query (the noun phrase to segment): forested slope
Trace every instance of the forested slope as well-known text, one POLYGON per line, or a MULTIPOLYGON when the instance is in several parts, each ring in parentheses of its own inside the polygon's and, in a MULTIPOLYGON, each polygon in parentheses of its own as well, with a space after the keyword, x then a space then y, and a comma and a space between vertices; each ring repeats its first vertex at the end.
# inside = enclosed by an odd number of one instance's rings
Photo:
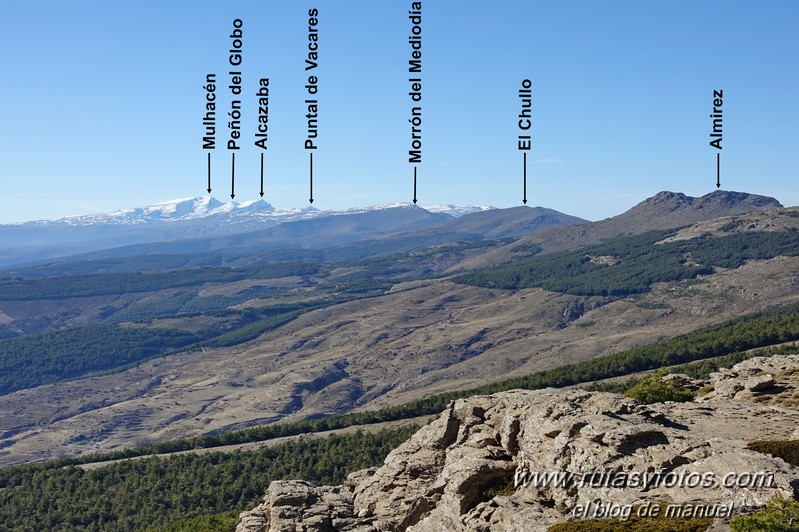
POLYGON ((662 242, 678 230, 655 231, 633 236, 619 237, 602 244, 583 247, 573 251, 553 253, 521 260, 505 265, 478 270, 455 277, 454 281, 477 286, 516 289, 535 287, 577 295, 601 295, 624 296, 648 291, 654 283, 684 280, 713 273, 717 268, 737 268, 748 260, 768 259, 778 256, 799 256, 799 231, 794 229, 780 232, 760 232, 733 234, 721 237, 704 236, 687 240, 662 242))
MULTIPOLYGON (((192 522, 231 522, 215 514, 255 506, 271 479, 298 478, 324 483, 341 483, 348 472, 380 463, 388 452, 410 436, 415 426, 391 431, 364 432, 318 439, 294 441, 253 451, 238 451, 230 453, 184 454, 166 458, 146 458, 115 463, 86 471, 74 465, 91 457, 0 469, 0 532, 29 527, 36 529, 137 530, 174 521, 185 523, 188 517, 206 516, 192 522)), ((407 417, 424 413, 438 413, 451 399, 515 388, 536 388, 574 384, 612 376, 626 375, 641 370, 699 360, 679 369, 703 378, 720 365, 727 366, 750 356, 799 352, 795 345, 744 353, 745 349, 773 345, 799 338, 799 304, 748 316, 660 343, 555 370, 487 385, 477 389, 435 396, 425 400, 380 411, 271 427, 165 444, 139 449, 145 453, 225 444, 328 429, 332 427, 407 417)), ((131 456, 139 453, 129 452, 117 456, 131 456)))

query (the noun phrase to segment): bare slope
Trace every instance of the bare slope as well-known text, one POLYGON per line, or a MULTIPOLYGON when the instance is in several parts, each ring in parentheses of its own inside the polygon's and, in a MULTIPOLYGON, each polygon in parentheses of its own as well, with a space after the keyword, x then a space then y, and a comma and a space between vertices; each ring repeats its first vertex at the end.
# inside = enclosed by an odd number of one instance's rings
POLYGON ((780 258, 754 263, 698 281, 664 285, 646 296, 616 301, 556 294, 537 289, 512 292, 454 285, 446 281, 431 282, 409 290, 312 312, 246 345, 158 359, 118 374, 90 378, 17 392, 0 399, 0 426, 3 430, 4 463, 28 461, 95 449, 104 450, 259 423, 404 402, 437 391, 471 386, 517 374, 528 373, 648 343, 754 310, 799 299, 799 259, 780 258))
MULTIPOLYGON (((776 257, 695 280, 656 285, 650 293, 622 299, 565 295, 538 289, 511 291, 456 285, 442 279, 399 284, 379 297, 363 299, 309 312, 289 324, 245 344, 153 360, 125 372, 44 386, 0 397, 0 460, 8 463, 48 458, 58 454, 110 449, 286 419, 294 419, 399 403, 439 391, 470 387, 512 375, 529 373, 656 341, 745 313, 799 300, 799 258, 776 257)), ((759 214, 751 213, 703 225, 714 234, 797 228, 799 221, 795 210, 780 210, 759 214)), ((695 228, 682 232, 687 236, 700 230, 695 228)))

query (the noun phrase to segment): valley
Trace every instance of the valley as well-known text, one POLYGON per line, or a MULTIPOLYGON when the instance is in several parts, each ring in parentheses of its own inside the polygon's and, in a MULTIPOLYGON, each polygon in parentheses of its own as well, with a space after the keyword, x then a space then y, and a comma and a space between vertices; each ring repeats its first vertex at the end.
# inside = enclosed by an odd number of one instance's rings
MULTIPOLYGON (((740 315, 797 301, 799 264, 791 239, 799 224, 794 209, 739 214, 743 207, 733 200, 734 216, 704 221, 683 230, 657 233, 643 246, 632 236, 610 241, 595 253, 606 259, 587 261, 567 289, 480 287, 495 270, 479 269, 463 277, 463 264, 511 247, 517 259, 496 271, 525 270, 527 264, 566 264, 583 251, 536 254, 536 248, 494 240, 471 243, 444 243, 398 255, 389 254, 344 262, 269 262, 266 255, 237 257, 230 265, 152 271, 144 274, 94 273, 50 278, 53 266, 34 266, 33 276, 0 284, 7 330, 37 329, 43 332, 4 341, 29 344, 37 337, 45 353, 54 344, 54 368, 61 367, 58 336, 97 330, 97 340, 79 345, 81 357, 95 349, 98 355, 64 379, 42 371, 42 358, 26 371, 33 376, 0 397, 1 460, 7 464, 123 449, 143 444, 205 434, 221 433, 266 423, 295 421, 397 405, 437 393, 475 387, 510 376, 529 374, 655 342, 740 315), (677 244, 698 235, 716 237, 728 263, 737 252, 743 262, 714 267, 715 255, 700 254, 708 246, 687 250, 677 244), (110 361, 108 339, 119 333, 137 343, 148 336, 154 339, 150 352, 121 343, 117 362, 110 361), (630 268, 641 288, 620 293, 611 289, 614 272, 630 268), (673 268, 687 268, 688 275, 660 277, 645 272, 676 258, 673 268), (748 243, 743 257, 739 241, 722 242, 751 235, 768 244, 762 249, 748 243), (706 263, 701 271, 686 262, 686 253, 694 254, 693 264, 706 263), (781 237, 773 242, 759 238, 761 234, 781 237), (37 304, 22 301, 35 292, 37 304), (628 246, 645 252, 628 254, 628 246), (126 355, 136 349, 138 358, 126 355)), ((75 261, 58 267, 86 269, 87 262, 75 261)), ((144 265, 150 258, 143 256, 126 260, 144 265)), ((99 262, 105 270, 124 259, 99 262)), ((548 279, 567 279, 553 270, 548 279)))

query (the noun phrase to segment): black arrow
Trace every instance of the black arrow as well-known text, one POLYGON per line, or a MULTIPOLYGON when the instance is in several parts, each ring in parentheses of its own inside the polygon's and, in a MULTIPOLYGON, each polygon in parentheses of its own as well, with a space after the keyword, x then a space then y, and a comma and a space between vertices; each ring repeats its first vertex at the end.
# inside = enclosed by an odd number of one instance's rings
POLYGON ((720 153, 717 153, 717 182, 716 184, 717 188, 720 188, 720 153))
POLYGON ((308 155, 310 155, 310 167, 309 165, 310 171, 310 195, 309 202, 312 204, 314 200, 313 197, 313 154, 312 152, 308 155))
POLYGON ((235 198, 235 153, 232 153, 231 181, 231 199, 235 198))
POLYGON ((413 203, 416 204, 417 202, 417 168, 418 167, 414 166, 414 172, 413 193, 413 203))
POLYGON ((210 151, 207 155, 208 179, 208 186, 207 190, 210 195, 211 191, 211 155, 210 151))
POLYGON ((260 197, 264 197, 264 155, 265 154, 261 153, 260 158, 260 197))
POLYGON ((527 200, 527 162, 526 151, 523 155, 523 202, 526 206, 527 200))

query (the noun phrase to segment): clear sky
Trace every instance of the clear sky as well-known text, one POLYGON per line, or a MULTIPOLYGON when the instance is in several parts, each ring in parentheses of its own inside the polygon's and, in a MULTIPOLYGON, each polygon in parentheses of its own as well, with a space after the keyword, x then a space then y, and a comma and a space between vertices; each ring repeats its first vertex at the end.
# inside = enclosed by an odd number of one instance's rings
MULTIPOLYGON (((0 180, 0 223, 83 214, 206 194, 206 153, 202 148, 205 74, 215 72, 219 80, 218 143, 226 141, 228 50, 233 19, 243 20, 243 141, 237 156, 236 201, 259 197, 259 151, 253 144, 257 115, 254 95, 259 77, 270 77, 269 136, 266 158, 266 200, 280 208, 307 206, 309 191, 305 91, 309 8, 319 9, 319 147, 314 154, 314 205, 322 209, 411 201, 413 168, 408 161, 410 130, 408 1, 317 1, 163 2, 40 2, 5 2, 0 19, 0 180)), ((753 1, 504 1, 491 2, 430 0, 422 2, 423 158, 418 168, 419 204, 487 204, 503 208, 522 204, 522 155, 516 148, 520 80, 533 81, 533 147, 528 156, 528 202, 591 219, 607 218, 664 189, 699 195, 715 190, 716 151, 708 145, 714 90, 723 89, 722 188, 772 195, 787 205, 799 204, 795 152, 799 74, 796 63, 799 2, 791 0, 753 1)), ((213 153, 213 196, 230 200, 230 155, 220 144, 213 153)))

